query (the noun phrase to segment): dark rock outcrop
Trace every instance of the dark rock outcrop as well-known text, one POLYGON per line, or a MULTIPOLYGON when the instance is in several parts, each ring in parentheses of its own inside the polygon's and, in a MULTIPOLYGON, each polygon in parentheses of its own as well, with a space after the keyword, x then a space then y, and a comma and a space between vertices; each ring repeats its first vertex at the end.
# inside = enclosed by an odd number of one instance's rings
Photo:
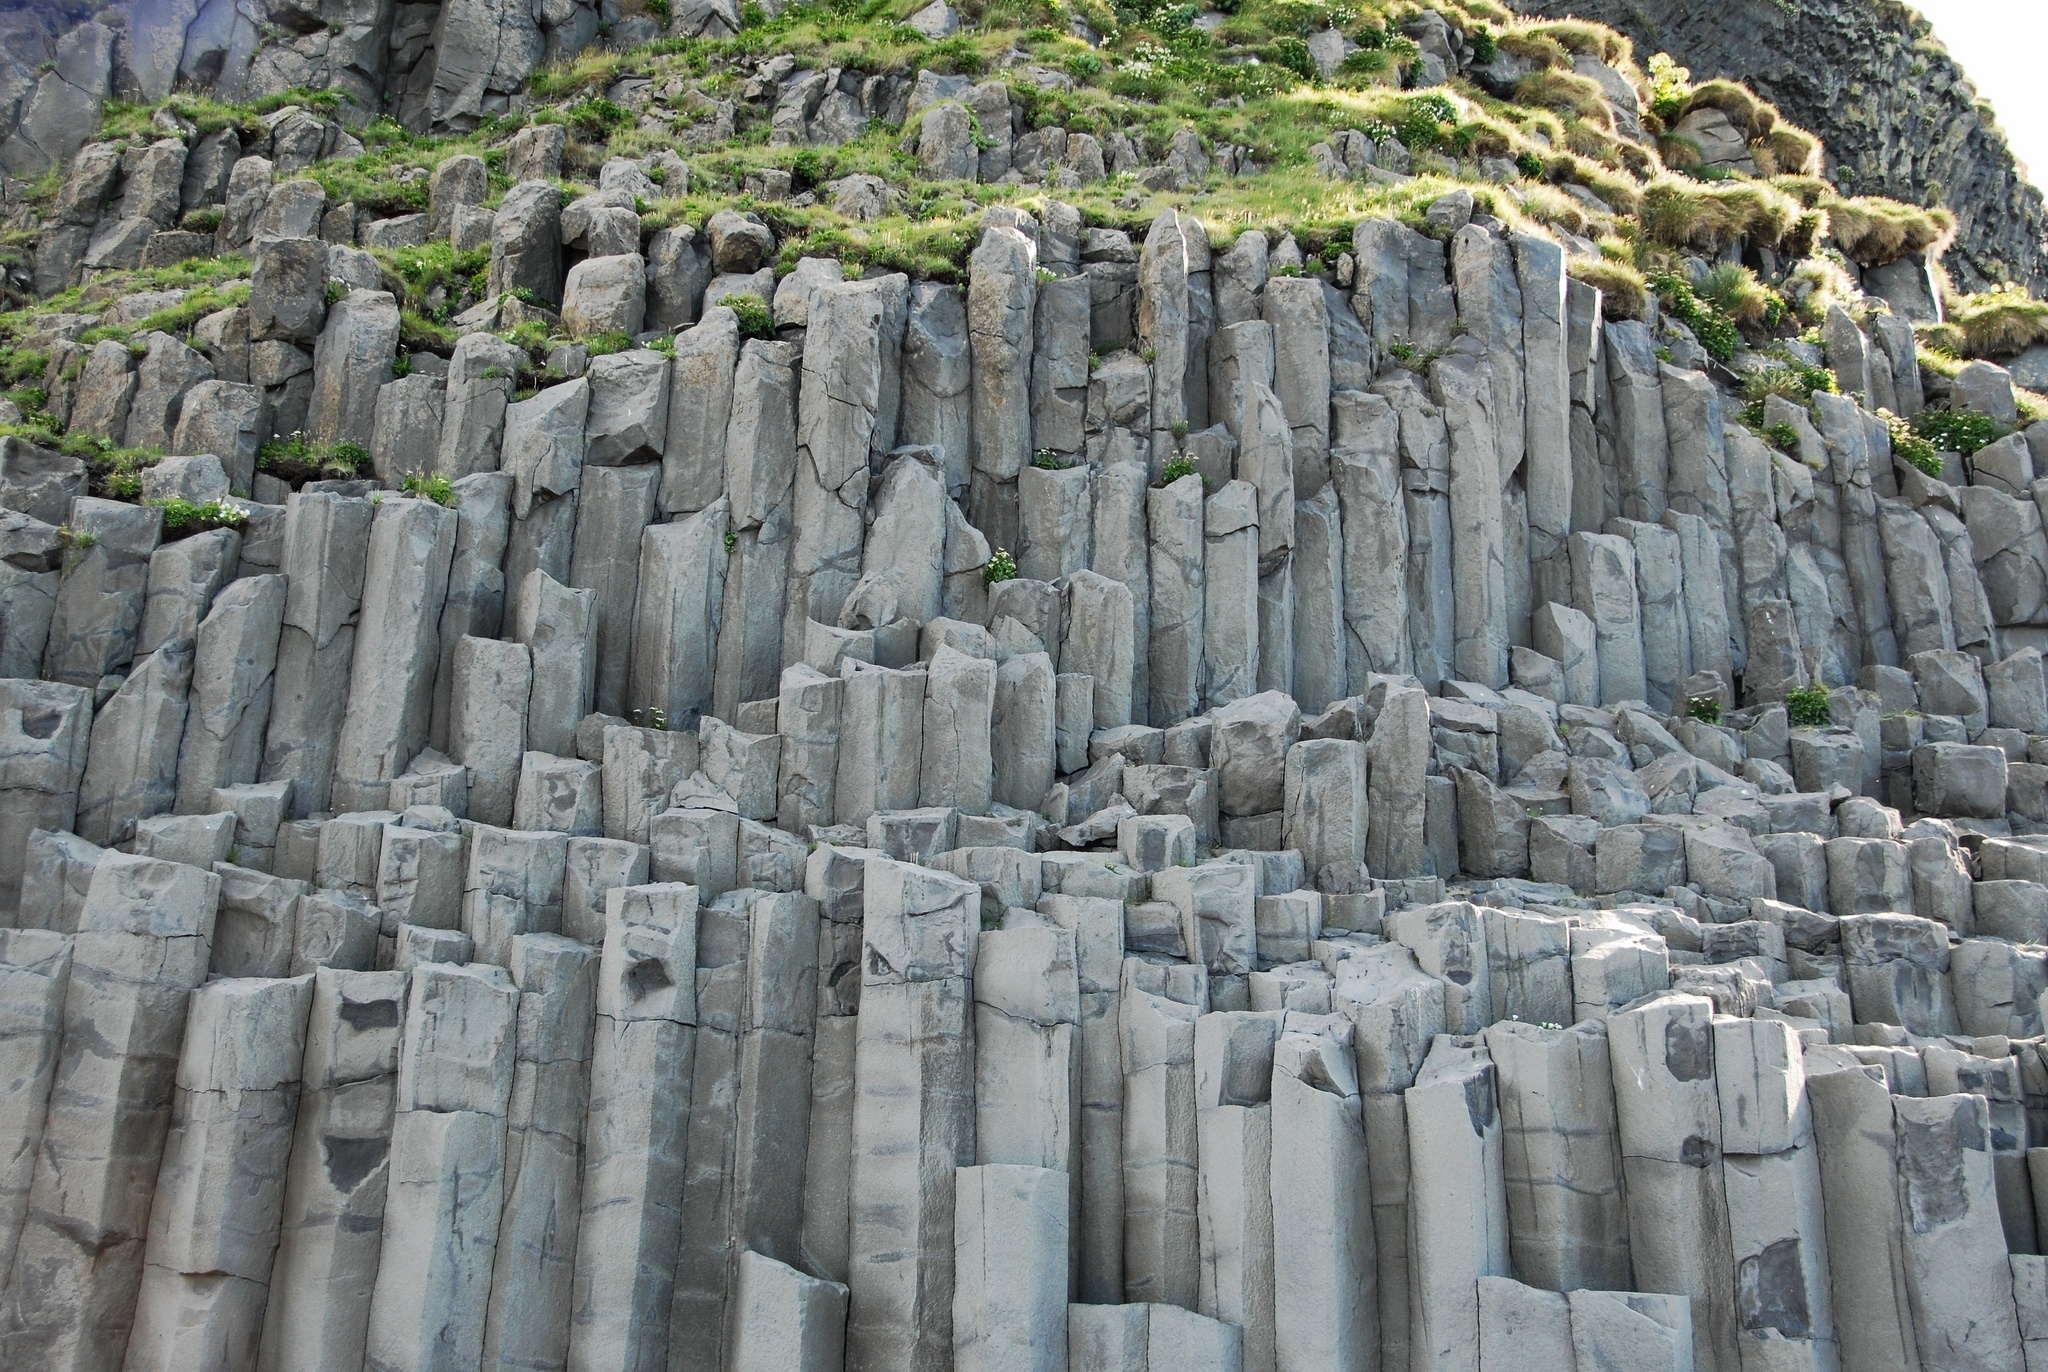
POLYGON ((2048 212, 1971 83, 1918 13, 1892 0, 1728 0, 1708 7, 1693 0, 1511 0, 1520 14, 1596 19, 1632 36, 1641 59, 1662 50, 1690 68, 1696 81, 1723 76, 1743 81, 1826 142, 1829 173, 1848 194, 1880 194, 1912 203, 1945 205, 1957 215, 1960 231, 1944 262, 1959 288, 1974 291, 2009 280, 2025 283, 2038 295, 2048 291, 2048 212))

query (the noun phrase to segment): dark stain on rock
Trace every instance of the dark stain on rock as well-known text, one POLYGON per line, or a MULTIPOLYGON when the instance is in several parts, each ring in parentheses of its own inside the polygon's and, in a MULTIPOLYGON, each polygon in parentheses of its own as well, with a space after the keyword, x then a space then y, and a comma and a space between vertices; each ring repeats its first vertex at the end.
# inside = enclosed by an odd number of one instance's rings
POLYGON ((1475 1135, 1483 1136, 1496 1120, 1496 1105, 1492 1067, 1489 1063, 1482 1071, 1474 1073, 1465 1080, 1464 1089, 1468 1113, 1475 1135))
POLYGON ((1761 1253, 1742 1259, 1736 1274, 1737 1315, 1744 1331, 1774 1330, 1789 1338, 1810 1338, 1811 1322, 1802 1267, 1801 1242, 1796 1238, 1786 1238, 1768 1245, 1761 1253))
POLYGON ((1945 1120, 1929 1121, 1900 1117, 1897 1122, 1898 1167, 1908 1219, 1916 1233, 1924 1234, 1965 1217, 1968 1211, 1963 1150, 1984 1151, 1984 1131, 1971 1102, 1965 1102, 1945 1120))
POLYGON ((1713 1054, 1710 1025, 1704 1024, 1691 1024, 1675 1019, 1666 1024, 1664 1057, 1667 1069, 1676 1080, 1686 1082, 1711 1080, 1713 1073, 1713 1054))
POLYGON ((339 1192, 351 1192, 383 1162, 388 1152, 389 1139, 385 1137, 352 1138, 328 1136, 322 1139, 323 1155, 330 1182, 339 1192))
POLYGON ((370 1030, 396 1028, 400 1022, 400 1006, 395 997, 365 1001, 353 1001, 343 997, 339 1009, 341 1020, 352 1029, 359 1032, 370 1030))

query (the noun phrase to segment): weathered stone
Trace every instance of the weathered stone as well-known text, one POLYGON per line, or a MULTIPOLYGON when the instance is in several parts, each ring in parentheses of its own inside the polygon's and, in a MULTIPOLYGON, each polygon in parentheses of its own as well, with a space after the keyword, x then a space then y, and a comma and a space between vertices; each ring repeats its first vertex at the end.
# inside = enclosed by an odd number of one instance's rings
POLYGON ((335 751, 345 716, 374 508, 369 500, 326 493, 295 492, 288 508, 282 569, 288 582, 283 625, 279 637, 271 719, 260 776, 263 781, 292 781, 292 817, 299 818, 327 809, 335 763, 335 751))
POLYGON ((189 994, 206 975, 219 883, 211 873, 153 859, 112 854, 98 866, 80 920, 48 1113, 14 1266, 1 1342, 9 1357, 41 1366, 81 1368, 112 1365, 128 1338, 142 1269, 148 1205, 171 1121, 170 1101, 189 994), (76 1168, 105 1169, 106 1187, 83 1194, 63 1187, 59 1174, 76 1168))
POLYGON ((210 612, 198 626, 190 695, 178 767, 177 809, 187 812, 203 810, 213 789, 255 782, 263 761, 265 731, 270 720, 278 646, 287 597, 286 578, 270 575, 236 580, 217 597, 210 612))
POLYGON ((41 675, 52 680, 93 688, 103 676, 126 667, 134 654, 143 617, 150 560, 160 540, 160 518, 156 510, 87 497, 75 500, 65 524, 91 539, 75 539, 66 553, 63 577, 59 585, 41 675))
POLYGON ((376 405, 380 386, 388 379, 399 336, 399 305, 387 291, 354 290, 330 307, 315 352, 313 392, 307 418, 307 432, 315 441, 326 443, 350 442, 367 450, 375 438, 376 405))
POLYGON ((438 664, 438 630, 458 523, 457 513, 423 499, 387 500, 375 509, 365 563, 364 593, 351 669, 348 706, 336 744, 333 799, 337 808, 373 808, 387 798, 390 783, 426 744, 431 722, 434 667, 438 664))

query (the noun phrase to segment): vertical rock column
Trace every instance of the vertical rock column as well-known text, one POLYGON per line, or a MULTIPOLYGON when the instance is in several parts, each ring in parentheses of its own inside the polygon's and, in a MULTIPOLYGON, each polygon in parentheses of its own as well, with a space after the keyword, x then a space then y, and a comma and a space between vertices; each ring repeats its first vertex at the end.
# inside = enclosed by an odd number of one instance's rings
MULTIPOLYGON (((1289 454, 1295 482, 1303 496, 1313 495, 1329 480, 1331 372, 1330 319, 1322 284, 1316 277, 1274 277, 1266 283, 1263 301, 1264 318, 1273 328, 1273 387, 1291 435, 1289 454)), ((1241 444, 1252 441, 1249 433, 1239 434, 1241 444)), ((1257 427, 1247 413, 1247 431, 1257 427)))
POLYGON ((367 499, 296 491, 288 502, 283 561, 287 592, 277 651, 273 702, 260 776, 263 781, 292 781, 292 819, 328 810, 339 734, 346 714, 374 506, 367 499))
POLYGON ((1897 1151, 1903 1258, 1912 1324, 1923 1368, 2011 1368, 2025 1365, 2007 1258, 2000 1242, 2001 1224, 1996 1194, 1988 1104, 1983 1096, 1946 1095, 1929 1098, 1893 1097, 1892 1104, 1897 1151))
POLYGON ((1660 364, 1650 326, 1635 320, 1605 323, 1602 340, 1605 369, 1604 406, 1597 417, 1606 479, 1615 496, 1605 514, 1650 522, 1660 519, 1667 505, 1670 451, 1660 384, 1660 364))
MULTIPOLYGON (((1256 694, 1260 678, 1261 648, 1259 562, 1260 529, 1256 487, 1240 479, 1226 484, 1204 502, 1203 522, 1202 699, 1210 709, 1256 694)), ((1283 641, 1291 653, 1291 625, 1283 641)))
POLYGON ((337 745, 332 807, 338 811, 382 809, 388 797, 389 784, 426 745, 431 721, 432 694, 439 655, 439 627, 458 522, 457 512, 424 499, 388 499, 375 509, 365 567, 364 595, 351 672, 347 708, 337 745))
POLYGON ((839 824, 864 824, 874 812, 913 808, 918 804, 925 712, 926 674, 923 670, 901 671, 849 662, 844 665, 840 747, 834 785, 836 818, 839 824))
POLYGON ((467 796, 467 817, 482 825, 506 825, 512 823, 526 738, 533 678, 532 653, 524 643, 467 636, 457 642, 451 663, 453 681, 449 743, 451 759, 464 767, 467 796))
POLYGON ((1271 1169, 1274 1140, 1271 1103, 1272 1055, 1283 1015, 1273 1012, 1227 1012, 1202 1015, 1195 1024, 1195 1066, 1199 1271, 1197 1300, 1200 1313, 1244 1329, 1245 1368, 1268 1372, 1275 1367, 1275 1213, 1271 1169))
POLYGON ((298 1108, 306 1029, 314 988, 311 975, 287 979, 219 979, 194 992, 178 1073, 173 1122, 157 1184, 145 1252, 144 1271, 125 1365, 136 1370, 255 1366, 280 1224, 298 1108))
POLYGON ((739 1091, 739 1047, 746 1010, 751 951, 743 893, 730 893, 699 909, 697 917, 697 1025, 688 1114, 689 1132, 681 1198, 681 1233, 669 1327, 670 1367, 689 1372, 717 1372, 725 1366, 726 1305, 734 1255, 731 1247, 735 1129, 739 1091))
POLYGON ((64 1027, 28 1207, 0 1320, 0 1364, 90 1372, 118 1366, 128 1337, 141 1274, 148 1207, 163 1153, 189 994, 206 976, 219 890, 218 877, 179 863, 108 853, 97 866, 81 915, 63 1013, 64 1027))
POLYGON ((975 1135, 971 978, 980 904, 979 887, 942 873, 873 856, 865 865, 863 990, 858 1035, 851 1184, 847 1368, 858 1372, 945 1372, 953 1358, 954 1168, 972 1164, 975 1135))
POLYGON ((1363 397, 1340 409, 1337 441, 1330 454, 1333 489, 1342 512, 1342 605, 1344 640, 1343 664, 1348 684, 1340 694, 1363 691, 1369 673, 1405 671, 1412 658, 1409 636, 1407 584, 1409 545, 1403 468, 1399 445, 1401 415, 1382 396, 1363 397))
POLYGON ((511 978, 519 993, 512 1087, 506 1135, 505 1196, 484 1329, 482 1368, 505 1370, 564 1366, 569 1342, 572 1286, 582 1183, 581 1147, 594 1034, 598 952, 581 943, 555 934, 524 934, 511 939, 511 978))
POLYGON ((1346 693, 1347 667, 1341 502, 1334 482, 1310 499, 1297 502, 1294 509, 1293 632, 1294 694, 1305 710, 1318 713, 1346 693))
POLYGON ((865 863, 873 851, 820 845, 805 862, 804 893, 818 903, 821 915, 816 946, 816 1002, 801 1236, 802 1266, 837 1282, 847 1271, 848 1216, 854 1097, 854 1075, 861 987, 865 863))
POLYGON ((1150 587, 1148 665, 1150 723, 1155 727, 1168 727, 1199 712, 1202 704, 1204 644, 1203 639, 1205 584, 1203 528, 1203 486, 1200 477, 1190 474, 1162 488, 1150 488, 1145 493, 1150 545, 1149 568, 1150 587))
MULTIPOLYGON (((184 733, 195 652, 192 639, 172 641, 140 661, 95 718, 78 788, 75 823, 78 833, 89 841, 111 845, 132 839, 137 822, 170 811, 175 803, 177 763, 184 733)), ((65 688, 52 685, 36 692, 44 705, 56 704, 51 695, 65 688)), ((87 708, 82 688, 67 688, 79 692, 77 708, 81 716, 87 708)), ((40 750, 54 762, 59 756, 46 745, 40 750)), ((80 738, 62 729, 55 738, 80 738)))
POLYGON ((514 477, 510 524, 504 564, 507 618, 516 624, 521 610, 520 601, 528 575, 537 568, 563 581, 569 576, 577 505, 586 453, 591 387, 587 378, 577 378, 510 405, 506 411, 500 466, 514 477))
POLYGON ((1735 1313, 1741 1357, 1746 1366, 1830 1368, 1840 1363, 1832 1301, 1820 1165, 1812 1129, 1801 1043, 1791 1026, 1779 1021, 1730 1017, 1713 1021, 1714 1055, 1720 1100, 1724 1182, 1735 1284, 1735 1313))
POLYGON ((1379 1311, 1379 1336, 1388 1367, 1407 1366, 1411 1341, 1410 1264, 1410 1178, 1406 1090, 1414 1084, 1434 1036, 1445 1029, 1445 983, 1423 973, 1406 947, 1384 944, 1334 964, 1333 1010, 1350 1018, 1370 1170, 1379 1311))
POLYGON ((1151 609, 1150 549, 1147 528, 1149 481, 1145 464, 1125 457, 1095 468, 1092 507, 1091 569, 1126 588, 1132 600, 1130 722, 1148 722, 1150 706, 1150 673, 1149 660, 1151 609))
POLYGON ((149 566, 161 536, 161 515, 156 509, 82 496, 73 501, 69 517, 70 526, 93 541, 78 540, 66 555, 41 671, 46 679, 92 688, 103 676, 126 667, 135 653, 144 613, 149 566))
POLYGON ((944 1365, 960 1372, 1058 1372, 1067 1367, 1067 1257, 1070 1249, 1067 1178, 1059 1171, 1016 1165, 979 1165, 956 1171, 955 1287, 951 1315, 953 1347, 944 1365))
POLYGON ((370 1305, 365 1372, 420 1372, 480 1364, 504 1195, 507 1117, 513 1084, 519 993, 502 967, 430 963, 413 968, 401 1047, 381 1256, 370 1305))
POLYGON ((971 468, 968 512, 972 522, 999 548, 1016 548, 1020 543, 1021 515, 1015 482, 1031 456, 1030 377, 1036 294, 1036 255, 1032 242, 1014 228, 995 226, 985 231, 971 258, 967 302, 967 324, 971 355, 971 468))
POLYGON ((715 681, 715 656, 723 607, 723 587, 728 562, 729 502, 722 496, 703 509, 671 523, 648 526, 642 534, 639 585, 626 701, 628 712, 662 710, 666 728, 691 729, 697 717, 711 708, 715 681))
POLYGON ((1151 466, 1155 472, 1180 445, 1188 430, 1186 379, 1190 319, 1187 236, 1177 211, 1167 210, 1155 218, 1147 233, 1138 263, 1137 338, 1152 368, 1151 425, 1151 466))
POLYGON ((272 709, 276 656, 287 592, 284 576, 270 575, 238 579, 223 590, 198 630, 192 685, 179 761, 177 811, 188 814, 205 812, 214 789, 255 782, 262 762, 265 731, 272 709))
POLYGON ((1543 1290, 1629 1289, 1628 1233, 1610 1061, 1604 1024, 1596 1020, 1557 1030, 1506 1020, 1488 1027, 1484 1036, 1494 1067, 1501 1114, 1511 1256, 1516 1274, 1543 1290))
POLYGON ((733 1366, 747 1368, 785 1368, 795 1372, 832 1372, 843 1365, 846 1288, 841 1284, 814 1278, 789 1265, 749 1252, 740 1256, 733 1366))
POLYGON ((1807 1086, 1820 1162, 1828 1254, 1843 1366, 1848 1367, 1911 1367, 1916 1360, 1916 1342, 1905 1266, 1896 1136, 1891 1126, 1892 1098, 1881 1068, 1837 1061, 1824 1071, 1809 1070, 1807 1086))
POLYGON ((732 1219, 734 1275, 728 1278, 728 1292, 734 1290, 742 1253, 752 1253, 793 1265, 802 1259, 807 1155, 797 1142, 809 1135, 821 917, 819 903, 804 894, 752 892, 746 903, 749 943, 747 1008, 742 1024, 738 1073, 739 1110, 735 1131, 732 1219))
POLYGON ((1647 689, 1640 606, 1637 596, 1635 560, 1629 541, 1617 535, 1577 532, 1569 540, 1574 605, 1594 626, 1599 683, 1599 703, 1606 704, 1645 698, 1647 689))
POLYGON ((994 765, 989 743, 996 698, 997 666, 992 659, 972 657, 944 645, 932 657, 927 673, 920 757, 919 805, 949 806, 971 815, 987 814, 993 795, 994 765))
POLYGON ((1573 526, 1574 493, 1571 436, 1572 405, 1568 345, 1568 283, 1562 251, 1550 240, 1519 234, 1512 240, 1522 305, 1522 351, 1525 368, 1525 472, 1532 604, 1568 600, 1570 579, 1566 541, 1573 526))
POLYGON ((676 1267, 696 1017, 697 891, 692 887, 672 884, 617 888, 607 893, 605 943, 599 970, 589 1109, 584 1131, 584 1162, 568 1366, 578 1372, 612 1369, 658 1372, 668 1365, 669 1319, 676 1267))
POLYGON ((1288 1370, 1316 1368, 1369 1372, 1381 1347, 1371 1180, 1357 1084, 1352 1024, 1344 1017, 1288 1014, 1276 1044, 1271 1082, 1272 1149, 1271 1170, 1277 1367, 1288 1370))
MULTIPOLYGON (((1696 637, 1696 669, 1728 671, 1721 659, 1727 655, 1731 625, 1735 644, 1747 642, 1741 628, 1745 600, 1737 594, 1737 508, 1734 442, 1727 433, 1719 390, 1703 373, 1668 367, 1662 369, 1662 396, 1671 455, 1669 503, 1663 522, 1684 532, 1674 515, 1702 519, 1711 531, 1710 558, 1714 565, 1714 576, 1695 576, 1693 559, 1688 557, 1686 574, 1688 609, 1696 622, 1703 616, 1717 621, 1724 635, 1721 645, 1703 653, 1696 637)), ((1743 438, 1756 443, 1755 436, 1741 429, 1743 438)))
POLYGON ((520 616, 512 632, 531 653, 531 686, 524 729, 526 748, 561 757, 574 756, 576 726, 591 710, 596 665, 598 618, 595 591, 567 587, 538 569, 530 573, 520 601, 520 616))
POLYGON ((1478 1367, 1478 1316, 1475 1277, 1507 1275, 1509 1267, 1508 1223, 1499 1118, 1494 1087, 1495 1070, 1480 1040, 1445 1036, 1436 1040, 1414 1084, 1406 1093, 1410 1175, 1411 1368, 1450 1371, 1478 1367))
POLYGON ((1878 524, 1876 477, 1865 416, 1852 398, 1823 394, 1814 404, 1839 494, 1841 549, 1856 617, 1863 629, 1859 648, 1862 664, 1896 666, 1901 662, 1893 627, 1878 524))
POLYGON ((273 1262, 258 1367, 263 1372, 358 1372, 362 1368, 371 1297, 381 1252, 381 1232, 387 1189, 398 1058, 409 973, 321 969, 315 972, 293 1146, 284 1186, 279 1245, 273 1262))
POLYGON ((0 1265, 10 1271, 26 1214, 63 1028, 63 1012, 72 961, 72 937, 40 928, 0 931, 0 1135, 14 1144, 0 1159, 0 1265))
POLYGON ((1200 1264, 1195 1083, 1195 1027, 1208 991, 1200 965, 1163 966, 1127 957, 1123 964, 1120 1013, 1124 1074, 1123 1141, 1124 1299, 1134 1303, 1166 1303, 1193 1310, 1198 1301, 1200 1264))
MULTIPOLYGON (((740 703, 774 695, 784 662, 797 660, 789 639, 792 597, 789 593, 793 546, 811 552, 820 548, 797 527, 794 482, 803 460, 797 445, 799 400, 796 350, 792 345, 752 341, 745 344, 732 380, 732 405, 724 444, 726 493, 730 503, 731 532, 712 698, 719 718, 731 720, 740 703)), ((841 504, 839 487, 807 490, 807 503, 817 499, 818 535, 828 523, 844 537, 849 520, 832 515, 850 515, 853 538, 852 561, 858 562, 858 532, 864 483, 854 483, 844 494, 856 500, 850 510, 832 511, 826 503, 841 504)), ((846 373, 836 370, 814 383, 823 391, 841 380, 846 373)), ((839 486, 848 486, 851 471, 839 471, 839 486)), ((844 559, 847 550, 836 548, 829 560, 844 559)), ((850 367, 854 359, 835 358, 850 367)))
POLYGON ((1074 1236, 1077 1296, 1089 1304, 1119 1304, 1123 1290, 1123 1085, 1119 1006, 1123 953, 1123 905, 1110 898, 1047 896, 1038 908, 1055 924, 1073 934, 1078 990, 1075 1054, 1079 1082, 1076 1151, 1070 1167, 1076 1195, 1074 1236))
POLYGON ((568 584, 595 592, 596 637, 593 709, 622 718, 630 707, 626 698, 635 610, 639 586, 639 552, 643 529, 655 519, 662 472, 656 464, 619 467, 601 466, 586 469, 579 499, 579 511, 568 584))
MULTIPOLYGON (((429 738, 435 749, 447 749, 453 701, 453 653, 463 637, 497 638, 503 627, 507 590, 503 568, 511 530, 511 508, 516 478, 508 471, 475 472, 453 482, 457 526, 446 594, 439 624, 440 655, 429 738)), ((638 529, 634 529, 633 546, 637 550, 638 529)))
POLYGON ((979 939, 974 975, 976 1160, 1074 1173, 1077 1123, 1075 1113, 1079 1083, 1076 1032, 1080 1011, 1074 934, 1052 922, 1034 922, 983 934, 979 939))
POLYGON ((698 511, 709 505, 723 491, 725 479, 724 447, 731 413, 735 370, 742 343, 737 317, 729 307, 708 305, 696 326, 676 333, 669 387, 669 413, 664 437, 659 508, 670 516, 698 511))
POLYGON ((559 933, 565 892, 568 836, 560 832, 507 830, 478 825, 472 832, 462 902, 462 927, 473 941, 478 960, 500 967, 511 965, 514 937, 530 933, 559 933))
POLYGON ((965 303, 956 287, 936 282, 912 284, 906 300, 906 326, 900 356, 902 383, 898 439, 902 444, 933 447, 941 453, 949 492, 956 497, 966 494, 971 470, 972 383, 973 369, 965 303))
MULTIPOLYGON (((1262 384, 1253 383, 1249 389, 1236 471, 1256 489, 1258 574, 1258 689, 1292 692, 1295 684, 1293 551, 1295 539, 1295 444, 1279 398, 1262 384)), ((1323 449, 1307 459, 1312 473, 1322 474, 1317 485, 1327 485, 1327 435, 1321 435, 1323 449)), ((1305 480, 1301 492, 1311 493, 1305 480)))
POLYGON ((1711 1002, 1704 998, 1674 993, 1642 1001, 1607 1018, 1629 1220, 1630 1253, 1637 1286, 1691 1298, 1694 1312, 1693 1333, 1698 1366, 1738 1367, 1733 1301, 1734 1279, 1721 1160, 1722 1117, 1716 1084, 1711 1002))
POLYGON ((1497 688, 1507 684, 1508 608, 1499 458, 1485 366, 1473 356, 1455 352, 1431 365, 1431 390, 1443 413, 1450 441, 1451 592, 1453 597, 1454 651, 1452 666, 1458 677, 1497 688))
MULTIPOLYGON (((88 827, 81 814, 82 784, 90 765, 94 696, 87 688, 17 678, 0 680, 0 747, 9 759, 4 784, 0 786, 0 909, 14 923, 14 912, 34 906, 34 898, 23 901, 23 886, 30 864, 30 835, 41 829, 59 846, 83 843, 66 831, 88 827)), ((41 922, 33 918, 20 918, 22 925, 41 922)), ((59 921, 69 933, 70 922, 59 921)))
POLYGON ((775 724, 783 742, 779 756, 777 825, 795 834, 833 822, 844 691, 843 681, 800 663, 783 670, 775 724))

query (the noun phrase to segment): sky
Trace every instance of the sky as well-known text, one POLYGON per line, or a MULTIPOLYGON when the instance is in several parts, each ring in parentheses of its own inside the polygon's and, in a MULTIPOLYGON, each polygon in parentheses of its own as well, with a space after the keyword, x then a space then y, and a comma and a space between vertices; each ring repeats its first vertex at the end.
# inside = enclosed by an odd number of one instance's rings
POLYGON ((1974 84, 1980 97, 1990 102, 2017 158, 2024 163, 2034 184, 2048 190, 2048 80, 2044 80, 2042 53, 2048 46, 2048 5, 2041 0, 1908 0, 1933 26, 1936 35, 1957 59, 1974 84))

